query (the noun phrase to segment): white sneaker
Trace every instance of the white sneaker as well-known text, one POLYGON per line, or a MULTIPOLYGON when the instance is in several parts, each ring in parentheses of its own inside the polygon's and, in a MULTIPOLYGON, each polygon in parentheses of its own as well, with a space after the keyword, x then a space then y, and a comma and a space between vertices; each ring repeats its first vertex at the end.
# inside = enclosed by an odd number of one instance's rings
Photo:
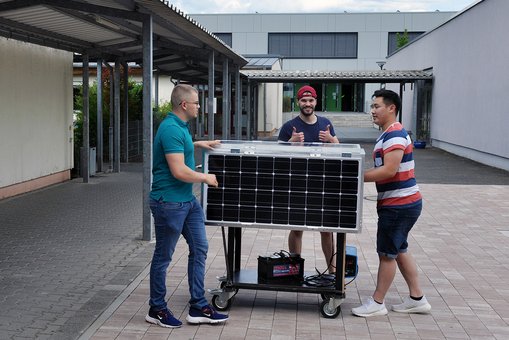
POLYGON ((431 306, 424 295, 421 300, 414 300, 408 296, 403 299, 403 303, 391 306, 394 312, 407 313, 427 313, 431 311, 431 306))
POLYGON ((352 309, 352 314, 357 315, 355 316, 365 317, 385 315, 388 313, 384 303, 380 304, 374 301, 373 297, 369 297, 364 304, 358 307, 352 309))

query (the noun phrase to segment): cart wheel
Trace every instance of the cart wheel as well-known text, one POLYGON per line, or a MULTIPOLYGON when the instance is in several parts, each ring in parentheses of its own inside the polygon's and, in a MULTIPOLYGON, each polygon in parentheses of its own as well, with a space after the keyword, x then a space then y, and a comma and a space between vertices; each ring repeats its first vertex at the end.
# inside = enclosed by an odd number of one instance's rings
POLYGON ((334 294, 328 293, 321 293, 320 295, 322 299, 323 300, 328 301, 331 299, 329 298, 334 298, 335 296, 334 294))
MULTIPOLYGON (((221 289, 225 289, 227 285, 227 284, 224 280, 222 283, 221 281, 220 287, 221 289)), ((235 290, 234 296, 238 293, 239 289, 237 287, 235 290)))
POLYGON ((214 295, 211 300, 213 307, 220 311, 225 311, 229 309, 231 307, 232 301, 231 299, 227 300, 225 300, 221 299, 219 295, 214 295))
POLYGON ((339 306, 336 308, 331 308, 331 305, 330 305, 328 300, 323 300, 320 306, 320 308, 321 314, 326 318, 335 318, 339 315, 341 311, 341 307, 339 306))

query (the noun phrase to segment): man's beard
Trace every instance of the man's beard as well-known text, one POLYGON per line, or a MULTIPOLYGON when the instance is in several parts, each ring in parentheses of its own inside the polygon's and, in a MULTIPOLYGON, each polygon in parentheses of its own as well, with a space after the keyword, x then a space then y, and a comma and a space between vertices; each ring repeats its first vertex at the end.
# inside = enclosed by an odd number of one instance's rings
POLYGON ((308 116, 312 115, 314 113, 314 109, 311 108, 311 110, 312 111, 308 112, 303 111, 308 108, 300 108, 300 111, 303 115, 308 116))

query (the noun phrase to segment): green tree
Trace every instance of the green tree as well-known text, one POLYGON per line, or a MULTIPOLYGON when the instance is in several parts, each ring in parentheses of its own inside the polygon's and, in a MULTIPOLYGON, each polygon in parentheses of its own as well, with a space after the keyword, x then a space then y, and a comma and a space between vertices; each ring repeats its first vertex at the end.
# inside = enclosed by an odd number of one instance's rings
POLYGON ((409 37, 407 29, 406 28, 402 34, 398 33, 396 33, 396 46, 398 49, 402 47, 408 43, 409 41, 409 37))

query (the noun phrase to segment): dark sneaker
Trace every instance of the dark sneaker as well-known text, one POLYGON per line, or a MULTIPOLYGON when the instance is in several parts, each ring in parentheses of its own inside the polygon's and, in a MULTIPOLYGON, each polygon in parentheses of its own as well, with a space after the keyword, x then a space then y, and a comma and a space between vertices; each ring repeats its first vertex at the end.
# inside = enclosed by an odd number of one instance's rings
POLYGON ((174 317, 173 313, 167 308, 159 311, 155 311, 150 309, 148 314, 146 315, 145 320, 150 323, 158 325, 162 327, 171 328, 177 328, 182 326, 182 322, 174 317))
POLYGON ((207 305, 200 310, 192 307, 189 309, 189 313, 186 318, 187 322, 194 324, 206 323, 210 323, 212 324, 224 322, 228 319, 228 315, 221 314, 215 311, 211 306, 207 305))

